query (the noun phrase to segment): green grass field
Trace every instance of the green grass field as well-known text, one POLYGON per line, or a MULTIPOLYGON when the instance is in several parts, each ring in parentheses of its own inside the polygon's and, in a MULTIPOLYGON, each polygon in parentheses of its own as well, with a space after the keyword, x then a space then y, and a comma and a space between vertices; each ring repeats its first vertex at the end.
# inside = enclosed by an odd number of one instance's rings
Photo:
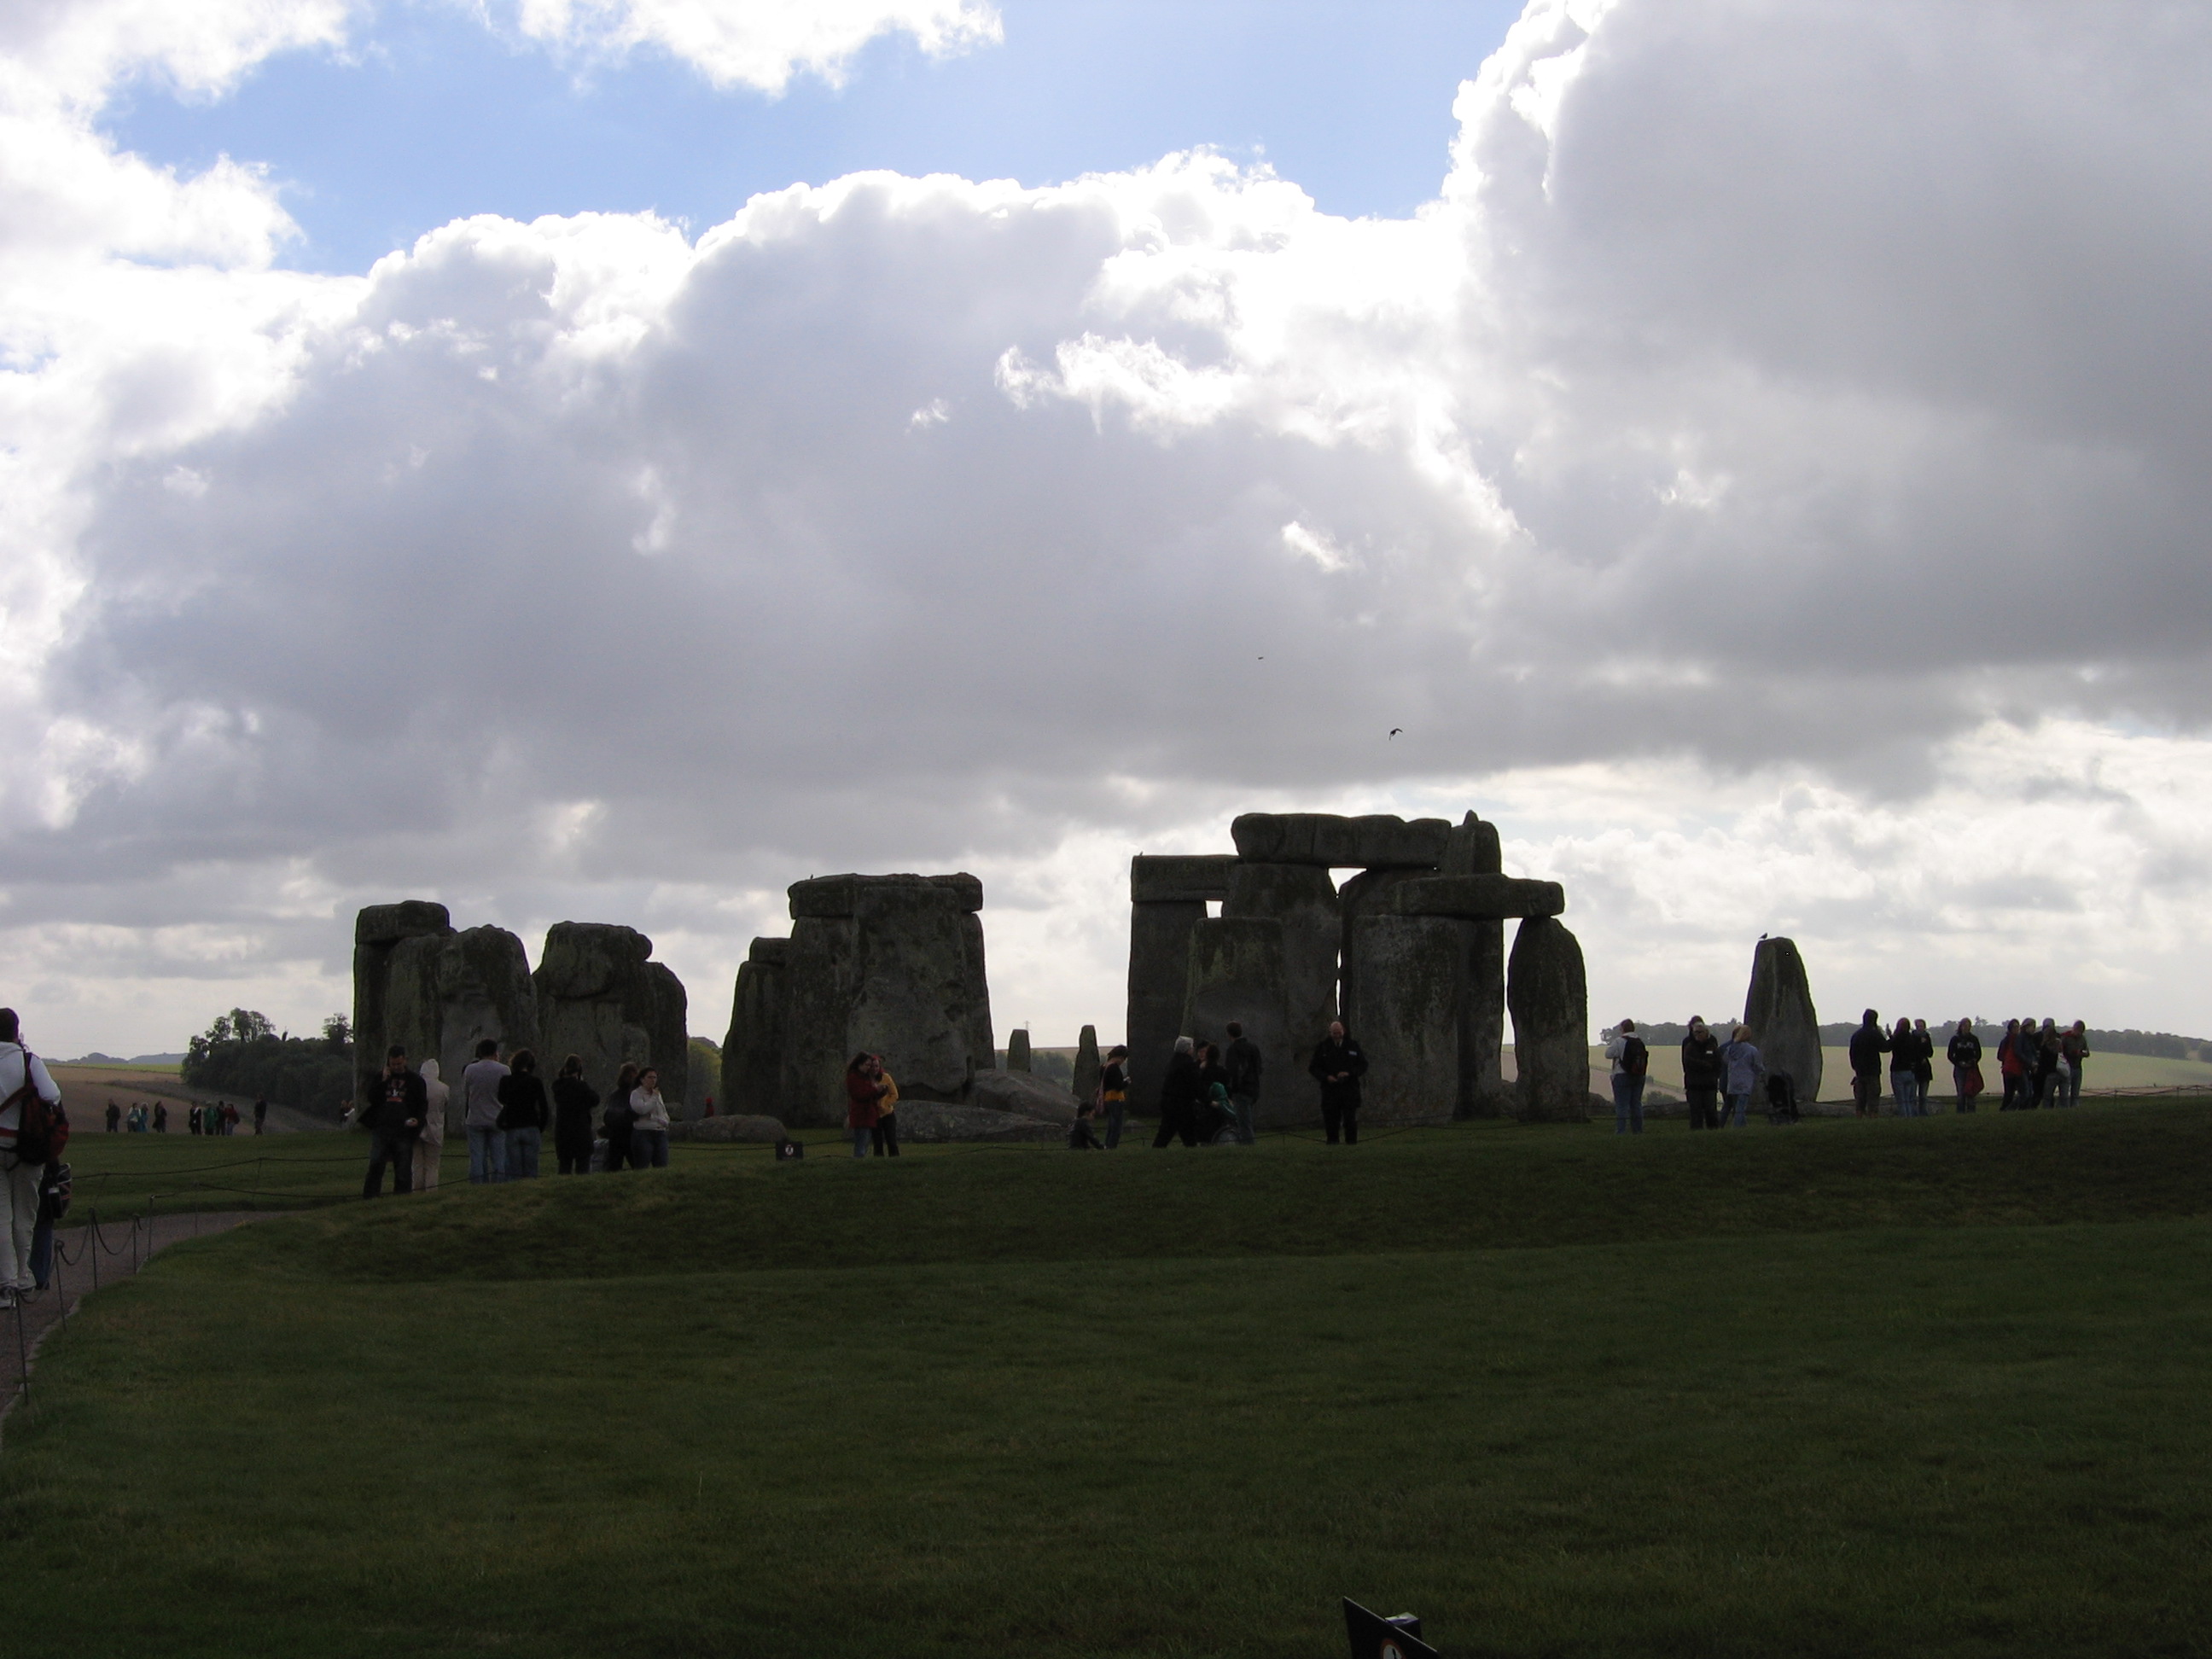
POLYGON ((55 1338, 0 1453, 0 1530, 18 1581, 47 1590, 10 1632, 10 1655, 1247 1656, 1340 1656, 1337 1595, 1418 1611, 1449 1655, 2189 1655, 2212 1651, 2212 1427, 2202 1402, 2212 1345, 2212 1109, 2160 1104, 1700 1135, 1482 1125, 1406 1132, 1343 1150, 1285 1137, 1256 1148, 1074 1158, 1050 1148, 951 1149, 891 1164, 702 1149, 676 1170, 327 1207, 174 1249, 55 1338))

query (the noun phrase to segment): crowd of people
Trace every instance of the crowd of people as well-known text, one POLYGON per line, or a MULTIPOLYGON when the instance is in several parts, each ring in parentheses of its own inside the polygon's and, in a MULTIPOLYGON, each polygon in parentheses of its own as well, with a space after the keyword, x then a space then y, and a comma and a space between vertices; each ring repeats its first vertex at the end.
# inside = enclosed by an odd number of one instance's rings
MULTIPOLYGON (((1725 1043, 1702 1018, 1693 1016, 1680 1045, 1683 1089, 1692 1130, 1747 1125, 1754 1097, 1765 1090, 1770 1117, 1793 1118, 1798 1114, 1794 1079, 1771 1070, 1747 1027, 1736 1024, 1725 1043)), ((1848 1042, 1854 1109, 1860 1117, 1881 1115, 1886 1072, 1896 1116, 1929 1116, 1933 1109, 1936 1037, 1924 1019, 1901 1018, 1886 1028, 1877 1011, 1869 1008, 1848 1042)), ((2077 1105, 2089 1050, 2084 1021, 2063 1029, 2049 1018, 2009 1020, 1995 1047, 2002 1111, 2077 1105)), ((1640 1133, 1650 1054, 1632 1020, 1623 1020, 1607 1035, 1603 1052, 1610 1063, 1616 1134, 1640 1133)), ((1973 1113, 1987 1090, 1984 1042, 1969 1019, 1960 1019, 1945 1043, 1955 1112, 1973 1113)))
MULTIPOLYGON (((143 1103, 125 1109, 111 1097, 105 1105, 104 1123, 107 1133, 167 1133, 169 1110, 165 1102, 157 1101, 149 1107, 143 1103)), ((244 1118, 236 1104, 225 1101, 211 1104, 191 1106, 186 1115, 189 1135, 234 1135, 244 1118)), ((266 1098, 256 1100, 251 1112, 254 1134, 264 1133, 269 1106, 266 1098)))
MULTIPOLYGON (((564 1175, 667 1167, 671 1120, 656 1067, 625 1062, 604 1098, 586 1080, 581 1057, 568 1055, 549 1089, 531 1049, 515 1049, 502 1061, 496 1041, 483 1039, 459 1078, 462 1127, 467 1138, 471 1182, 495 1184, 538 1177, 545 1133, 552 1131, 557 1172, 564 1175)), ((363 1196, 380 1196, 388 1167, 397 1194, 435 1188, 453 1087, 443 1080, 434 1056, 412 1066, 403 1045, 388 1048, 384 1073, 356 1116, 372 1138, 363 1196)))

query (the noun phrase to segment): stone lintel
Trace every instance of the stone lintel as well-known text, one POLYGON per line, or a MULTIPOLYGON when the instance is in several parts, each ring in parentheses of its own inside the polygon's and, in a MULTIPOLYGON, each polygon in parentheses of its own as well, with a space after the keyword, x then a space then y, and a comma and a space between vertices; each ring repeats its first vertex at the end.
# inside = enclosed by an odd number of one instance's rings
POLYGON ((1405 916, 1437 916, 1494 921, 1560 915, 1565 908, 1565 891, 1559 883, 1510 878, 1500 874, 1420 877, 1399 883, 1382 896, 1381 908, 1385 913, 1405 916))
POLYGON ((860 892, 866 887, 935 887, 952 894, 955 908, 967 912, 979 912, 984 904, 980 878, 963 872, 930 876, 906 873, 878 875, 848 873, 813 878, 793 884, 787 889, 791 918, 846 919, 857 915, 860 892))
POLYGON ((751 942, 748 954, 748 960, 761 963, 781 964, 788 958, 791 942, 787 937, 757 937, 751 942))
POLYGON ((1232 872, 1237 860, 1234 854, 1179 855, 1137 855, 1132 858, 1130 883, 1132 902, 1183 902, 1226 900, 1232 872))
POLYGON ((368 906, 358 911, 356 921, 356 945, 392 944, 407 938, 444 935, 453 933, 447 908, 433 901, 405 900, 392 903, 368 906))
POLYGON ((1231 830, 1239 857, 1255 862, 1316 865, 1331 868, 1435 870, 1445 858, 1452 826, 1441 817, 1407 820, 1394 816, 1343 817, 1335 815, 1249 813, 1234 819, 1231 830))

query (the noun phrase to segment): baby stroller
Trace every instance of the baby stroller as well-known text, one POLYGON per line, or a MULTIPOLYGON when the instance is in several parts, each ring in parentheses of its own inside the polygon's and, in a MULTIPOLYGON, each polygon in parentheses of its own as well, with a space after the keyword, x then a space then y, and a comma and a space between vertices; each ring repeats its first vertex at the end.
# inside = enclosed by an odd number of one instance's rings
POLYGON ((1766 1084, 1767 1104, 1766 1110, 1770 1123, 1775 1125, 1799 1121, 1801 1117, 1794 1080, 1788 1073, 1774 1073, 1769 1074, 1766 1084))

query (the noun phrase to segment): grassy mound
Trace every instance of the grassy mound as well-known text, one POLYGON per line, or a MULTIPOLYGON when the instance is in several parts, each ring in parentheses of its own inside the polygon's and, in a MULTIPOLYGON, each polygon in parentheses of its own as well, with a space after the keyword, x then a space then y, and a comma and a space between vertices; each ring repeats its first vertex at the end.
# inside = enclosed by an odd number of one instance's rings
POLYGON ((2199 1107, 1642 1138, 1484 1127, 1403 1134, 1346 1152, 1308 1145, 1087 1158, 1037 1151, 777 1167, 742 1157, 662 1176, 468 1192, 292 1217, 175 1249, 56 1339, 0 1458, 0 1534, 20 1580, 55 1588, 10 1633, 10 1653, 228 1655, 1201 1656, 1338 1659, 1337 1594, 1420 1611, 1448 1654, 2189 1654, 2212 1644, 2203 1536, 2212 1507, 2201 1379, 2212 1356, 2212 1231, 2202 1218, 2212 1117, 2199 1107))

